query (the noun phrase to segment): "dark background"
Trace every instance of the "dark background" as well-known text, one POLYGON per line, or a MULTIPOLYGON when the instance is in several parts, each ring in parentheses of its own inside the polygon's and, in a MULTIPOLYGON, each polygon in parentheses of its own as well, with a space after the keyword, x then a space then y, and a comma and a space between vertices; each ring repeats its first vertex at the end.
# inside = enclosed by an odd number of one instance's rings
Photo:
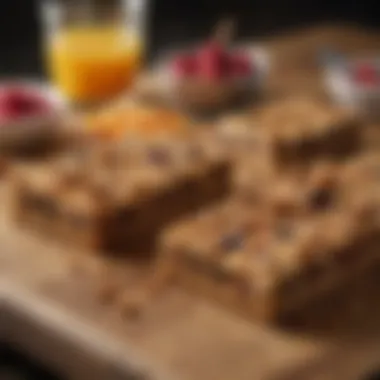
MULTIPOLYGON (((239 21, 239 32, 241 37, 260 36, 284 31, 298 26, 312 24, 325 21, 344 21, 355 22, 370 26, 378 26, 380 22, 380 6, 375 3, 379 0, 330 0, 226 0, 222 1, 212 0, 157 0, 152 2, 152 11, 150 17, 150 53, 154 56, 160 48, 172 47, 180 43, 202 38, 209 33, 214 23, 223 16, 228 15, 236 16, 239 21)), ((39 53, 38 0, 2 0, 0 12, 0 75, 17 74, 30 74, 34 75, 42 72, 42 66, 39 53)))

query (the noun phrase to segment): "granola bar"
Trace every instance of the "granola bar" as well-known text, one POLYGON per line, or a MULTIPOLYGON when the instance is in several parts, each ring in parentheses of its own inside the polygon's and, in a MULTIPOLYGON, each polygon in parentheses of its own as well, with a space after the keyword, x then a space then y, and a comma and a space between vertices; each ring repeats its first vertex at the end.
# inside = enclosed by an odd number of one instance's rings
POLYGON ((193 136, 146 140, 142 141, 135 140, 120 144, 92 144, 72 152, 68 152, 47 162, 20 168, 13 177, 14 189, 14 209, 16 218, 19 223, 33 227, 39 226, 45 233, 63 237, 67 240, 74 240, 84 246, 105 249, 128 250, 142 243, 151 242, 158 231, 181 216, 224 197, 229 192, 230 182, 230 167, 229 160, 215 142, 199 138, 195 133, 193 136))
POLYGON ((185 221, 167 231, 161 242, 163 260, 159 264, 173 274, 178 282, 186 288, 213 299, 244 316, 269 320, 277 320, 299 310, 306 304, 339 286, 355 272, 367 268, 378 254, 380 236, 378 226, 372 222, 363 229, 355 215, 337 208, 329 212, 310 214, 298 214, 283 216, 275 215, 261 210, 249 208, 245 202, 234 199, 185 221))
POLYGON ((362 133, 361 126, 355 115, 345 110, 322 103, 315 100, 301 99, 299 100, 288 100, 278 104, 271 105, 253 115, 267 137, 270 141, 270 147, 276 162, 282 165, 295 164, 303 164, 312 162, 316 159, 322 158, 335 160, 347 157, 359 151, 362 146, 362 133))

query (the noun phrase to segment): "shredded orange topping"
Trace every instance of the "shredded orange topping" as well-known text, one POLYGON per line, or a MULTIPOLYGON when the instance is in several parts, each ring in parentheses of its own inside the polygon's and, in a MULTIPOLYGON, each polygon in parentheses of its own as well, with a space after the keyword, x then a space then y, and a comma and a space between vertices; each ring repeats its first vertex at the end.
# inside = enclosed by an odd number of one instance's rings
POLYGON ((86 118, 86 124, 90 131, 97 136, 111 139, 124 137, 125 135, 132 134, 151 136, 158 133, 176 133, 185 131, 189 124, 189 120, 183 115, 167 109, 155 107, 147 107, 132 105, 128 105, 105 109, 86 118))

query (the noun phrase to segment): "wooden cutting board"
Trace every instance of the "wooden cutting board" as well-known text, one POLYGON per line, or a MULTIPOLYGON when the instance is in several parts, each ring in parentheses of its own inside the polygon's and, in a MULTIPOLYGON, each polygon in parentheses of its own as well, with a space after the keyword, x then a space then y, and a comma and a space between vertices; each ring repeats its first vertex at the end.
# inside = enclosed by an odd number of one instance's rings
MULTIPOLYGON (((33 355, 54 366, 73 379, 126 379, 273 380, 299 379, 306 380, 357 380, 380 365, 380 307, 374 280, 358 281, 345 294, 319 305, 309 318, 298 324, 298 328, 278 328, 255 325, 239 318, 210 303, 184 293, 177 289, 169 289, 149 302, 140 317, 133 319, 123 317, 118 307, 108 304, 100 298, 99 291, 103 284, 104 267, 108 268, 106 273, 121 276, 126 289, 138 289, 149 274, 150 267, 130 262, 109 261, 87 252, 78 252, 19 230, 9 222, 8 212, 4 206, 1 210, 0 232, 0 306, 3 311, 0 316, 0 334, 6 339, 21 345, 33 355)), ((368 34, 352 29, 321 28, 278 40, 267 41, 268 48, 280 58, 291 60, 292 52, 310 48, 310 43, 320 46, 319 34, 323 41, 328 40, 350 38, 361 47, 361 41, 368 43, 368 34)), ((291 87, 296 91, 316 90, 313 83, 320 83, 314 70, 304 62, 294 61, 294 70, 299 64, 299 75, 305 77, 298 88, 296 82, 286 84, 282 76, 271 78, 274 92, 287 93, 291 87)), ((5 192, 0 199, 7 205, 5 192)), ((375 42, 373 48, 380 39, 372 38, 375 42)))
MULTIPOLYGON (((233 378, 243 379, 360 379, 362 375, 380 365, 380 313, 368 305, 363 297, 370 288, 351 288, 354 301, 348 309, 343 303, 333 313, 311 325, 306 324, 298 329, 283 329, 254 325, 229 314, 216 306, 175 289, 170 289, 150 302, 140 317, 134 320, 123 317, 118 307, 102 302, 98 292, 102 285, 99 269, 107 265, 104 260, 82 252, 74 252, 20 231, 3 221, 0 227, 1 250, 0 255, 0 298, 5 308, 4 334, 6 338, 23 346, 34 355, 68 374, 72 379, 122 379, 132 372, 141 373, 141 379, 182 379, 229 380, 233 378)), ((148 268, 125 263, 122 268, 115 262, 115 268, 109 269, 117 273, 124 272, 125 286, 135 288, 145 278, 148 268)), ((376 292, 372 289, 372 302, 376 302, 376 292)))

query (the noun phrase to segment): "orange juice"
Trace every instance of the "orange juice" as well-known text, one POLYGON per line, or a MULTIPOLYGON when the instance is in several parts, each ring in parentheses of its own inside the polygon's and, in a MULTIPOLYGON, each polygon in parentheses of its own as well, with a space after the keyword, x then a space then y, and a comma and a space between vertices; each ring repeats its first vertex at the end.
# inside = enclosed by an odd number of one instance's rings
POLYGON ((48 54, 49 68, 53 81, 68 99, 77 102, 95 102, 105 100, 119 93, 131 84, 139 68, 141 61, 141 45, 137 36, 133 33, 128 33, 124 28, 112 26, 82 26, 64 29, 57 33, 52 39, 48 48, 48 54))

